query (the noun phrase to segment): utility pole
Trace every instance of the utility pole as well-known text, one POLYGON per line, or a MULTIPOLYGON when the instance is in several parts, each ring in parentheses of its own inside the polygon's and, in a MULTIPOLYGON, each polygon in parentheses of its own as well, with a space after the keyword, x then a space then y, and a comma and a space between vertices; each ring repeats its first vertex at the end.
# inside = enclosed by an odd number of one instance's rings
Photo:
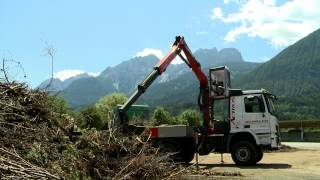
POLYGON ((50 45, 46 42, 45 41, 46 45, 46 48, 44 50, 44 54, 45 56, 49 56, 49 57, 51 61, 51 77, 50 81, 45 88, 46 89, 50 87, 53 81, 54 77, 54 56, 56 52, 56 49, 51 45, 50 45))

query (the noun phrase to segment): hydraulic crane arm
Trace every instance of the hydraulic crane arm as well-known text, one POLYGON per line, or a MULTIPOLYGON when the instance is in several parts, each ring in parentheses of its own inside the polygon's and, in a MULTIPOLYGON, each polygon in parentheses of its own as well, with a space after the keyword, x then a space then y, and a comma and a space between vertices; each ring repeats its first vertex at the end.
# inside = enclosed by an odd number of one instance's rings
POLYGON ((202 71, 199 63, 192 54, 183 37, 181 36, 177 36, 175 41, 172 47, 168 53, 154 66, 154 70, 139 84, 137 89, 125 103, 119 109, 120 125, 124 131, 128 125, 128 119, 126 113, 132 104, 141 96, 157 77, 161 75, 166 69, 177 55, 190 67, 195 74, 200 83, 200 100, 202 104, 200 108, 203 111, 204 125, 206 128, 210 126, 210 111, 209 109, 210 105, 208 85, 208 81, 206 75, 202 71), (181 54, 182 50, 186 56, 185 59, 181 54))

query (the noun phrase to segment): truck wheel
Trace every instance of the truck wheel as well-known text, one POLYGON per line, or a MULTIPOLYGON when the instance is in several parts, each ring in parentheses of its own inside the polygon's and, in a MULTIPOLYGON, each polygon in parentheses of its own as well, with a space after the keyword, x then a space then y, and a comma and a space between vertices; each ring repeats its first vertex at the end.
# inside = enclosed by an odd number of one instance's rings
POLYGON ((183 152, 183 157, 181 162, 187 163, 191 162, 194 158, 195 151, 194 150, 192 147, 186 147, 186 148, 183 152))
POLYGON ((161 143, 160 141, 159 149, 160 147, 160 152, 167 154, 167 153, 171 153, 171 155, 169 157, 173 160, 177 162, 181 162, 183 158, 183 154, 181 149, 182 149, 179 145, 179 144, 173 141, 162 141, 161 143))
POLYGON ((256 163, 257 157, 257 150, 254 145, 250 142, 246 141, 241 141, 237 143, 231 148, 231 153, 233 161, 238 165, 244 166, 257 164, 256 163))
POLYGON ((176 162, 188 163, 193 160, 194 154, 195 153, 193 148, 183 146, 183 144, 175 141, 163 141, 162 143, 161 141, 159 148, 160 148, 160 152, 165 153, 171 153, 173 154, 169 157, 172 159, 176 162))
POLYGON ((255 159, 256 163, 260 161, 261 161, 261 160, 263 157, 263 150, 259 147, 257 147, 257 157, 256 161, 255 159))

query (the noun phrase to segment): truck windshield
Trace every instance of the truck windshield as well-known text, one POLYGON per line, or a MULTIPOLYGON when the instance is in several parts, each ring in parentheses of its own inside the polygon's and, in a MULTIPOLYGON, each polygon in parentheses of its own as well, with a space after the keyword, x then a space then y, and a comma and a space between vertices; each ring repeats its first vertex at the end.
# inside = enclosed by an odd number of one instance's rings
POLYGON ((274 115, 275 114, 275 110, 273 102, 274 98, 270 97, 271 96, 266 96, 266 98, 268 109, 271 115, 272 113, 274 115))

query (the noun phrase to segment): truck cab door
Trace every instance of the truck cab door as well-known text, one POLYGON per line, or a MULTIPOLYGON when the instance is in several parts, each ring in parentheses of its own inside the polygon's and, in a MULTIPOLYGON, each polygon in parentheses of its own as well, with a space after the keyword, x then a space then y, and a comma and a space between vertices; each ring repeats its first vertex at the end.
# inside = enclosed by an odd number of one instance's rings
POLYGON ((256 135, 260 141, 259 144, 269 144, 270 142, 270 116, 267 110, 266 104, 264 98, 262 94, 252 94, 250 95, 244 95, 243 98, 243 116, 242 123, 244 130, 248 129, 256 135))

